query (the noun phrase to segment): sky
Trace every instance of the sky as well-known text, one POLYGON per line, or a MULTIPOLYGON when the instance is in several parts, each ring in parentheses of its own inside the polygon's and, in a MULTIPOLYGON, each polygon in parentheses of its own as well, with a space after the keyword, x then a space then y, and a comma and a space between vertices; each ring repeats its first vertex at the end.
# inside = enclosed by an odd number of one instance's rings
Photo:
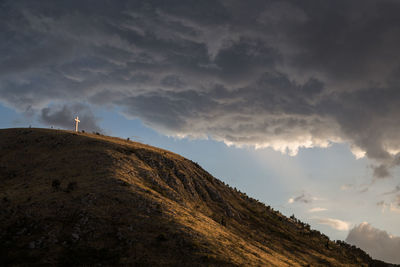
MULTIPOLYGON (((400 212, 400 123, 400 54, 398 50, 400 43, 400 2, 393 0, 330 0, 326 1, 268 0, 176 0, 118 1, 104 0, 88 1, 63 0, 57 1, 1 0, 0 8, 0 128, 34 126, 73 129, 75 116, 79 116, 81 129, 127 138, 171 150, 197 162, 216 177, 289 216, 293 214, 334 239, 342 239, 369 250, 377 240, 400 251, 400 212)), ((400 263, 398 255, 382 252, 374 257, 400 263)))

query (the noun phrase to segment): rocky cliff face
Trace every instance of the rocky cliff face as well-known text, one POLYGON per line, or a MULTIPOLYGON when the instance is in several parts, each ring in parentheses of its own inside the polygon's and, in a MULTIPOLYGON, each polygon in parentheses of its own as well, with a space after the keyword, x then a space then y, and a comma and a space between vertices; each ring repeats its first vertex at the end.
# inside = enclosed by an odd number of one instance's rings
POLYGON ((335 242, 294 218, 287 218, 269 207, 226 185, 212 176, 195 163, 171 152, 126 140, 98 135, 41 129, 0 129, 0 253, 1 265, 24 265, 28 264, 47 265, 136 265, 151 266, 164 265, 183 266, 187 265, 230 266, 388 266, 381 262, 373 260, 361 250, 341 242, 335 242))

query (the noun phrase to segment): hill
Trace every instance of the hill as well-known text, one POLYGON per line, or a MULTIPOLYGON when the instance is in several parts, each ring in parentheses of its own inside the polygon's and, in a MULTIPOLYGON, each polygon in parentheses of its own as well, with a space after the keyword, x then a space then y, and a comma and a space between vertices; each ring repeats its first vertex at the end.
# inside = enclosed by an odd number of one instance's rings
POLYGON ((335 242, 294 218, 288 218, 269 207, 228 186, 205 171, 198 164, 171 152, 135 142, 100 135, 47 129, 5 129, 0 131, 0 251, 1 265, 55 265, 66 266, 87 265, 188 266, 390 266, 382 262, 373 260, 364 252, 343 242, 335 242))

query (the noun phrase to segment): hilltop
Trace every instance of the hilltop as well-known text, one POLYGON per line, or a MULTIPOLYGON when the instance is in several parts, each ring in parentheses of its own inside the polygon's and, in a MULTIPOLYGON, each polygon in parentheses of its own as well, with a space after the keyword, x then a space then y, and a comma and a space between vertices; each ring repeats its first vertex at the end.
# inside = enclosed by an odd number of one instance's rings
POLYGON ((183 266, 390 266, 382 262, 371 259, 364 251, 342 242, 333 242, 326 236, 294 218, 287 218, 277 211, 214 178, 197 164, 172 152, 131 141, 95 134, 43 129, 5 129, 0 131, 0 253, 1 265, 59 265, 63 266, 84 265, 127 265, 150 266, 166 265, 183 266))

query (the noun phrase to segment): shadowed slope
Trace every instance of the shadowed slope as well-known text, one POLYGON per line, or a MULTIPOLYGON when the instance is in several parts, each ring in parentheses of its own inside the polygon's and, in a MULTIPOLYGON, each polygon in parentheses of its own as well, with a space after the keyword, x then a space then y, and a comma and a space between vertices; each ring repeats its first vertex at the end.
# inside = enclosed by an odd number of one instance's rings
POLYGON ((0 258, 7 264, 25 264, 29 262, 53 265, 90 265, 100 263, 104 265, 132 264, 145 265, 203 265, 304 266, 361 266, 385 264, 375 261, 362 251, 343 243, 333 243, 325 236, 294 219, 290 219, 218 181, 195 163, 171 152, 138 143, 105 136, 43 129, 0 129, 0 258))

